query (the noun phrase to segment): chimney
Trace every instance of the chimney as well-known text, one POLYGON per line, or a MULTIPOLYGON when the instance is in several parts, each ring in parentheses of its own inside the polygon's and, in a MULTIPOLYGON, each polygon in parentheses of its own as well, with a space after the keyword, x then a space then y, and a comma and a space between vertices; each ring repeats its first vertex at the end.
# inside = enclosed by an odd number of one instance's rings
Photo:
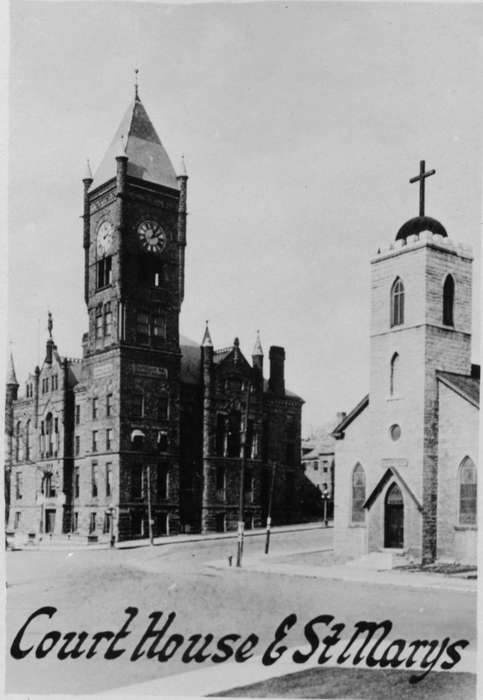
POLYGON ((283 347, 275 346, 271 346, 269 352, 270 369, 269 388, 271 392, 277 395, 285 395, 284 373, 285 351, 283 347))
POLYGON ((336 421, 335 426, 339 425, 345 418, 347 414, 345 413, 347 412, 337 412, 336 415, 336 421))

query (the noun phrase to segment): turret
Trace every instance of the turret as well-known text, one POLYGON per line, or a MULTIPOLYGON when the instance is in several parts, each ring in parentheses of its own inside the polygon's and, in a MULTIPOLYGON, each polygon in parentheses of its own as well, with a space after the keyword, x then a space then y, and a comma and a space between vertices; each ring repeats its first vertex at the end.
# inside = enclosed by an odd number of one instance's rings
POLYGON ((252 353, 252 363, 253 367, 257 369, 262 376, 263 374, 263 358, 264 356, 260 338, 260 333, 257 329, 257 334, 255 344, 252 353))
POLYGON ((180 192, 179 197, 177 231, 178 253, 178 271, 179 293, 180 305, 184 298, 184 274, 185 258, 186 236, 187 202, 187 183, 188 177, 184 157, 182 156, 177 177, 180 192))
POLYGON ((5 472, 5 494, 6 516, 6 521, 8 523, 10 503, 10 479, 13 454, 14 415, 13 404, 17 398, 19 385, 16 376, 12 353, 10 353, 6 382, 5 415, 5 435, 6 449, 5 472))
POLYGON ((84 190, 83 197, 83 242, 85 263, 84 266, 84 296, 87 304, 88 299, 89 259, 88 261, 90 241, 90 216, 89 193, 89 189, 93 182, 93 178, 90 166, 89 159, 86 163, 86 168, 83 179, 84 190))
POLYGON ((205 367, 208 371, 211 367, 213 359, 213 352, 214 354, 213 344, 209 330, 208 321, 206 321, 206 325, 203 338, 201 345, 202 360, 203 370, 203 375, 205 378, 205 367))
MULTIPOLYGON (((214 349, 208 326, 207 320, 201 348, 203 387, 203 441, 202 445, 203 453, 203 480, 202 503, 204 507, 209 502, 209 485, 210 481, 208 460, 212 452, 211 423, 211 394, 212 390, 211 379, 211 373, 213 362, 213 357, 214 349)), ((202 522, 202 530, 205 526, 202 522)))
POLYGON ((116 197, 115 224, 117 231, 117 237, 119 249, 118 280, 119 290, 123 290, 122 280, 123 264, 123 237, 125 204, 126 198, 127 174, 128 157, 126 151, 126 145, 123 134, 121 135, 115 159, 116 161, 116 197))
POLYGON ((49 310, 48 315, 48 327, 49 337, 46 343, 46 351, 45 362, 48 364, 52 364, 53 355, 53 351, 55 348, 55 346, 52 335, 53 325, 53 321, 51 312, 49 310))

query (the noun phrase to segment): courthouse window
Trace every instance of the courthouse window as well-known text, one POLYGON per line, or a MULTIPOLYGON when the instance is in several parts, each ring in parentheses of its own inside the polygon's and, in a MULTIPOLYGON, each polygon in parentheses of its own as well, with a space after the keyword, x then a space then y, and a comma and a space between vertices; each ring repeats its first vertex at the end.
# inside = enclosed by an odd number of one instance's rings
POLYGON ((91 493, 92 497, 97 497, 98 495, 98 468, 97 463, 93 463, 91 469, 91 493))
POLYGON ((111 284, 112 276, 112 260, 111 255, 102 259, 97 262, 97 288, 105 287, 111 284))
POLYGON ((112 333, 112 316, 111 303, 107 302, 104 307, 104 333, 105 337, 110 337, 112 333))
POLYGON ((155 338, 166 338, 166 318, 161 314, 157 313, 153 316, 152 333, 155 338))
POLYGON ((144 311, 139 311, 137 314, 136 327, 136 331, 138 339, 142 341, 146 342, 149 337, 149 314, 144 311))
POLYGON ((469 457, 466 457, 461 464, 459 470, 459 525, 476 525, 477 519, 477 478, 475 465, 469 457))
POLYGON ((95 335, 96 339, 98 339, 102 338, 103 330, 103 323, 102 306, 98 307, 96 311, 95 326, 95 335))
POLYGON ((16 487, 16 499, 21 499, 22 497, 22 476, 21 472, 16 472, 16 483, 15 481, 16 487))
POLYGON ((112 494, 112 464, 107 462, 106 467, 106 497, 110 497, 112 494))
POLYGON ((361 523, 365 521, 365 514, 364 505, 366 497, 365 494, 366 487, 365 480, 365 473, 363 467, 358 463, 354 468, 352 475, 352 515, 351 519, 353 523, 361 523))
POLYGON ((78 466, 77 465, 74 469, 74 498, 78 498, 80 493, 80 470, 78 466))

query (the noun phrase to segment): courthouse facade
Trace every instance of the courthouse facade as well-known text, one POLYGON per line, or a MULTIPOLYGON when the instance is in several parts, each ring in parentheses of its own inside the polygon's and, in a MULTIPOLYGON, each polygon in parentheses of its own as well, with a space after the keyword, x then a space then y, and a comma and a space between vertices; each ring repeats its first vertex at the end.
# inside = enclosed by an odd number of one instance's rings
POLYGON ((179 317, 184 294, 187 175, 183 164, 177 175, 135 89, 136 93, 94 178, 88 168, 84 180, 83 241, 84 269, 84 294, 88 315, 88 332, 83 335, 81 360, 61 357, 54 339, 53 319, 49 316, 45 358, 20 389, 11 357, 7 380, 6 397, 6 469, 8 528, 38 534, 113 534, 118 540, 148 536, 151 523, 153 536, 184 531, 219 531, 236 528, 244 456, 244 516, 246 528, 263 524, 270 499, 276 524, 300 519, 299 489, 305 485, 300 463, 300 435, 302 399, 285 388, 284 374, 285 352, 281 346, 270 347, 268 379, 264 378, 264 352, 258 335, 249 361, 243 353, 238 339, 220 351, 214 348, 207 326, 201 345, 179 335, 179 317))

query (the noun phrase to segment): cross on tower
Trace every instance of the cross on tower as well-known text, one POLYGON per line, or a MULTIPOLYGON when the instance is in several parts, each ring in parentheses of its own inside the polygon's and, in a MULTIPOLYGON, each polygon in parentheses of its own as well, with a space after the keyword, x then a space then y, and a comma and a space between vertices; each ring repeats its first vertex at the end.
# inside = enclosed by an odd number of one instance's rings
POLYGON ((429 171, 425 172, 425 162, 423 159, 420 163, 420 171, 419 175, 414 177, 409 180, 410 183, 418 182, 419 180, 420 186, 420 199, 419 216, 425 216, 425 178, 434 175, 436 171, 433 169, 429 171))

